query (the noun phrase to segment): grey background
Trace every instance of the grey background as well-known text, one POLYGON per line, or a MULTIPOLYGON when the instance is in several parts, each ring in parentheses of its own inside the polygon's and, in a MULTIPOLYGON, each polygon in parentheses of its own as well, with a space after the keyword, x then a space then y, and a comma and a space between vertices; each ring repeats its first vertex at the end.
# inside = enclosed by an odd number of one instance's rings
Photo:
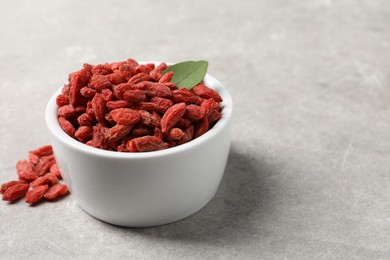
POLYGON ((165 226, 143 229, 120 228, 96 220, 80 209, 71 195, 56 203, 43 203, 35 207, 26 206, 23 201, 10 205, 0 202, 0 254, 2 259, 61 259, 65 258, 80 259, 384 259, 390 259, 390 36, 390 2, 368 0, 242 1, 63 1, 55 0, 33 1, 1 0, 0 5, 0 181, 4 182, 15 178, 15 161, 27 158, 27 151, 50 142, 44 120, 44 108, 51 95, 66 82, 68 73, 79 69, 84 62, 95 63, 123 60, 131 57, 141 60, 157 60, 174 62, 205 59, 210 63, 209 72, 226 84, 235 101, 232 147, 224 178, 214 199, 198 213, 182 221, 165 226))

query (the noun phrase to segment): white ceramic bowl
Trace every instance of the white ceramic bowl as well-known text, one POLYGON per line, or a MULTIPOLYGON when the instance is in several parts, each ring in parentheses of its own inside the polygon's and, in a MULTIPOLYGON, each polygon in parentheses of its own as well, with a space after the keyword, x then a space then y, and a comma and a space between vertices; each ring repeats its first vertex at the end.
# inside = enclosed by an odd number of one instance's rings
POLYGON ((91 215, 103 221, 120 226, 142 227, 160 225, 180 220, 198 211, 212 199, 216 192, 224 172, 228 157, 231 139, 231 120, 233 105, 231 97, 226 88, 216 79, 210 75, 206 75, 205 80, 206 85, 216 90, 223 97, 222 108, 222 118, 205 134, 185 144, 164 150, 140 153, 124 153, 102 150, 94 148, 77 141, 66 134, 59 125, 57 115, 56 97, 61 92, 61 88, 52 96, 46 108, 45 118, 50 135, 55 157, 64 179, 70 190, 72 195, 77 201, 81 208, 91 215))

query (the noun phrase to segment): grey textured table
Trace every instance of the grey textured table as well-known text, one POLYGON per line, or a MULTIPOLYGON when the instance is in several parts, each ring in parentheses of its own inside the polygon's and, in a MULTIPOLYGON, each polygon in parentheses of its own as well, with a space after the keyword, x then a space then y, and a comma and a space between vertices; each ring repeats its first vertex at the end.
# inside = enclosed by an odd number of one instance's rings
POLYGON ((15 177, 14 166, 17 160, 27 157, 27 151, 50 142, 44 120, 44 108, 49 98, 67 79, 68 73, 78 69, 85 62, 94 64, 133 57, 139 60, 183 61, 204 59, 210 61, 209 72, 227 85, 235 101, 232 148, 224 178, 214 199, 198 213, 180 222, 154 228, 140 229, 122 228, 106 224, 87 215, 70 195, 56 203, 43 203, 35 207, 26 206, 23 201, 10 205, 0 202, 0 259, 126 259, 390 259, 390 6, 389 1, 334 1, 330 0, 294 1, 165 1, 21 1, 1 0, 0 5, 0 108, 1 114, 0 137, 0 181, 4 182, 15 177))

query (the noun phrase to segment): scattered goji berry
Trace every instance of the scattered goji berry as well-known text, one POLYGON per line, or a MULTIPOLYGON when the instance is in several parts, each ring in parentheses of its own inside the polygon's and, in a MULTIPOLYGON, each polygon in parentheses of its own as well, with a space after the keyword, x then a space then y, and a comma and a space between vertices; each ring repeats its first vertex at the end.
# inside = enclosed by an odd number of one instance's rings
POLYGON ((5 201, 9 201, 11 202, 16 200, 24 196, 27 192, 30 186, 28 185, 30 184, 17 184, 10 187, 4 192, 3 197, 2 199, 5 201))
POLYGON ((67 186, 63 184, 56 184, 49 188, 49 189, 44 195, 44 197, 48 200, 52 201, 55 200, 60 197, 66 195, 69 191, 67 186))
POLYGON ((43 198, 45 193, 48 191, 49 187, 48 185, 39 185, 41 186, 37 186, 32 189, 29 189, 26 194, 25 202, 30 204, 34 204, 38 202, 43 198))

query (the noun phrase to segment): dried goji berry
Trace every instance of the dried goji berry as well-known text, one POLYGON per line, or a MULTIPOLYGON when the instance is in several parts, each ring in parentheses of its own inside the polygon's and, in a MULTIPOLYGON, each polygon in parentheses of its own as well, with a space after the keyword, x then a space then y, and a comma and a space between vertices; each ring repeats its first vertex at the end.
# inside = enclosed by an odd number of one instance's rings
POLYGON ((119 72, 120 71, 115 71, 114 73, 110 74, 107 75, 107 77, 110 82, 111 83, 116 85, 118 84, 127 82, 127 81, 126 77, 119 72))
POLYGON ((43 146, 39 148, 32 150, 30 150, 30 153, 36 154, 39 157, 45 156, 53 154, 53 150, 51 145, 47 145, 43 146))
POLYGON ((57 164, 55 162, 50 168, 49 172, 52 174, 54 174, 58 179, 62 179, 62 176, 57 164))
POLYGON ((43 198, 44 194, 48 191, 49 187, 48 185, 39 185, 41 186, 37 186, 32 189, 29 189, 26 194, 25 202, 31 204, 37 203, 38 202, 43 198))
POLYGON ((180 102, 184 102, 187 104, 200 104, 200 98, 192 92, 189 90, 185 88, 183 88, 176 90, 172 91, 173 98, 174 102, 178 103, 180 102))
POLYGON ((113 127, 108 129, 107 133, 106 134, 106 138, 111 141, 117 141, 126 136, 129 134, 133 127, 133 125, 125 125, 117 124, 113 127))
POLYGON ((223 100, 221 96, 214 90, 200 83, 192 88, 192 91, 197 95, 200 97, 207 99, 212 98, 217 102, 222 102, 223 100))
POLYGON ((95 118, 90 116, 89 114, 85 113, 81 114, 77 119, 77 120, 80 126, 92 126, 94 122, 95 118))
POLYGON ((27 192, 30 186, 28 185, 30 184, 17 184, 10 187, 4 192, 3 197, 2 199, 5 201, 9 201, 11 202, 16 200, 24 196, 27 192))
POLYGON ((106 103, 104 99, 101 94, 96 94, 92 100, 91 102, 95 117, 100 124, 105 125, 105 117, 106 109, 105 105, 106 103))
POLYGON ((169 72, 163 75, 158 81, 160 83, 165 83, 170 82, 174 74, 174 72, 172 71, 170 72, 169 72))
POLYGON ((74 127, 69 121, 62 117, 59 117, 58 120, 61 127, 69 136, 74 137, 75 137, 75 133, 76 131, 74 127))
POLYGON ((62 196, 67 194, 69 191, 67 186, 63 184, 56 184, 49 188, 49 189, 44 195, 44 197, 48 200, 52 201, 62 196))
POLYGON ((12 180, 14 181, 10 181, 6 183, 3 183, 0 188, 0 194, 4 194, 4 193, 8 188, 18 184, 26 184, 26 181, 22 180, 12 180))
POLYGON ((91 77, 91 73, 88 69, 84 68, 83 67, 80 71, 72 73, 69 78, 70 83, 69 98, 70 104, 74 105, 72 106, 77 106, 83 98, 80 92, 81 88, 87 85, 91 77))
POLYGON ((194 137, 195 138, 196 138, 204 134, 209 128, 209 123, 207 118, 206 118, 202 120, 201 120, 197 126, 195 130, 194 137))
POLYGON ((132 104, 125 100, 116 100, 114 101, 110 101, 106 103, 106 107, 110 110, 116 109, 119 108, 129 108, 131 105, 132 104))
POLYGON ((146 96, 144 92, 141 90, 136 89, 134 90, 128 90, 123 94, 123 98, 127 101, 131 103, 138 103, 146 100, 146 96))
POLYGON ((34 188, 34 187, 42 185, 46 185, 46 184, 50 186, 54 185, 58 183, 59 183, 59 181, 57 177, 53 174, 51 173, 49 173, 45 175, 38 178, 32 182, 31 181, 30 186, 34 188))
POLYGON ((52 164, 55 163, 55 160, 53 155, 48 155, 50 156, 45 156, 41 157, 39 161, 34 170, 34 174, 35 173, 39 176, 45 175, 49 170, 52 164))
POLYGON ((102 90, 101 90, 100 94, 102 95, 103 99, 107 102, 112 101, 114 98, 114 96, 111 90, 107 88, 102 90))
POLYGON ((139 125, 133 129, 132 132, 133 135, 139 137, 137 136, 141 136, 150 135, 152 132, 152 130, 146 126, 144 125, 139 125))
POLYGON ((80 126, 75 133, 76 138, 82 142, 85 142, 91 139, 93 130, 91 126, 80 126))
POLYGON ((182 138, 185 134, 180 128, 172 128, 169 133, 168 135, 168 139, 177 141, 178 140, 182 138))
POLYGON ((139 73, 133 76, 133 77, 129 79, 128 84, 133 85, 143 81, 149 81, 151 79, 149 75, 145 73, 139 73))
POLYGON ((82 87, 80 91, 81 95, 87 98, 92 99, 98 92, 97 90, 89 87, 82 87))
POLYGON ((72 117, 75 113, 75 111, 73 105, 69 104, 70 105, 65 105, 61 107, 58 108, 57 115, 60 117, 68 118, 72 117))
POLYGON ((61 95, 58 95, 56 99, 56 103, 58 107, 61 107, 65 105, 69 104, 69 96, 64 94, 59 94, 61 95))
POLYGON ((198 121, 204 118, 205 116, 205 110, 203 107, 192 104, 186 106, 185 117, 192 121, 198 121))
POLYGON ((111 74, 113 71, 110 66, 109 64, 101 64, 94 66, 91 70, 92 74, 95 75, 104 75, 111 74))
POLYGON ((160 127, 161 123, 161 117, 155 112, 149 113, 149 112, 145 110, 141 110, 139 111, 141 118, 141 123, 149 127, 160 127))
POLYGON ((24 180, 29 182, 34 180, 39 177, 38 176, 34 171, 34 165, 30 162, 25 160, 21 160, 17 162, 16 167, 16 171, 18 176, 20 180, 24 180))
POLYGON ((149 74, 152 79, 152 80, 157 81, 159 81, 162 76, 163 71, 167 68, 167 64, 163 62, 164 63, 160 63, 156 68, 152 70, 149 74))
POLYGON ((161 121, 161 129, 164 134, 169 132, 172 127, 177 123, 184 114, 185 112, 186 104, 184 103, 178 103, 169 108, 164 114, 161 121))
POLYGON ((119 108, 111 111, 110 113, 113 119, 116 123, 124 125, 124 124, 131 125, 139 122, 140 120, 140 115, 139 111, 134 110, 129 108, 119 108))
POLYGON ((160 150, 168 148, 168 144, 164 142, 160 138, 153 136, 144 136, 142 137, 138 137, 133 139, 128 142, 127 146, 130 151, 134 151, 134 148, 136 148, 136 151, 143 152, 147 152, 160 150))
POLYGON ((173 105, 173 102, 170 100, 165 98, 157 97, 153 97, 152 99, 151 97, 151 102, 155 104, 155 110, 161 113, 165 113, 167 109, 173 105))
POLYGON ((103 75, 93 75, 90 80, 88 85, 93 89, 100 91, 104 89, 109 88, 111 87, 111 83, 107 76, 103 75))

